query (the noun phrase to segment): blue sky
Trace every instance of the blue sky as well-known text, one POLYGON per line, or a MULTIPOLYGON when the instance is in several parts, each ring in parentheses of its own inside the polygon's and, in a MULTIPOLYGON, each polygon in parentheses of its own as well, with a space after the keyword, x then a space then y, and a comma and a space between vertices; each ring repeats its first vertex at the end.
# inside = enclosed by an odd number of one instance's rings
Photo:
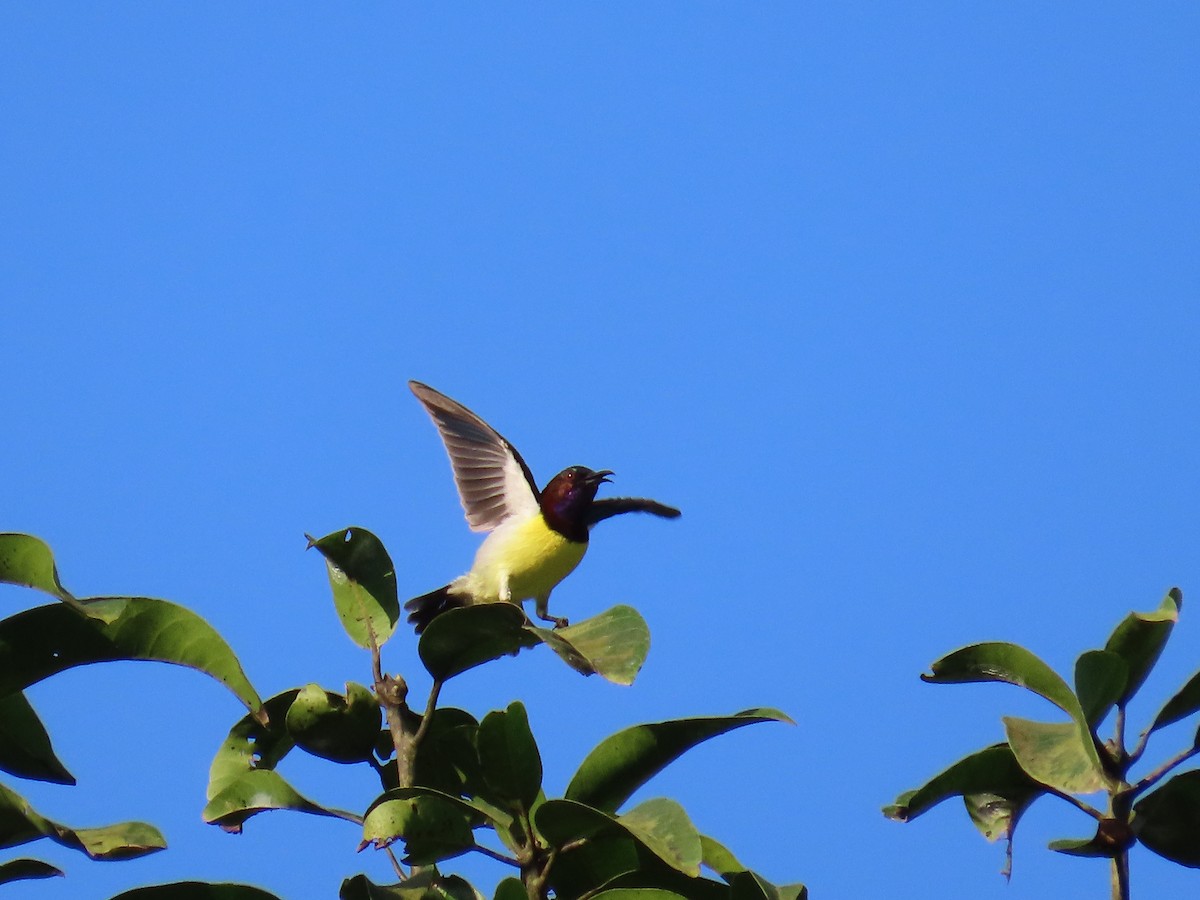
MULTIPOLYGON (((523 698, 555 792, 600 738, 635 722, 776 705, 799 725, 757 726, 706 745, 651 784, 773 881, 805 880, 816 897, 1084 897, 1106 892, 1106 867, 1047 853, 1047 840, 1087 834, 1086 819, 1045 799, 1021 823, 1011 888, 997 873, 1003 861, 952 803, 905 827, 884 820, 878 808, 967 752, 1001 737, 999 715, 1048 716, 1048 707, 1001 687, 931 688, 916 677, 947 650, 987 638, 1022 642, 1064 672, 1130 609, 1151 609, 1170 585, 1200 597, 1199 477, 1200 209, 1200 14, 1188 4, 1075 8, 1028 4, 596 4, 288 6, 29 3, 0 7, 0 291, 7 379, 1 529, 36 533, 54 546, 65 583, 77 593, 161 595, 199 611, 231 641, 260 692, 369 679, 368 662, 338 628, 321 562, 302 537, 360 524, 386 541, 404 594, 422 593, 466 569, 477 542, 461 516, 443 449, 404 381, 418 377, 471 406, 514 441, 541 480, 574 462, 617 471, 616 491, 653 496, 685 510, 679 522, 621 518, 598 527, 587 560, 555 594, 555 609, 578 619, 621 601, 640 608, 654 635, 650 658, 632 689, 579 678, 542 650, 460 678, 442 697, 479 715, 523 698)), ((26 848, 67 868, 69 878, 10 887, 13 898, 105 898, 134 885, 178 879, 249 880, 289 898, 335 896, 341 877, 363 871, 382 881, 389 870, 346 823, 279 814, 257 818, 236 838, 199 822, 209 760, 241 708, 215 684, 182 669, 126 664, 72 671, 30 692, 79 788, 16 784, 45 814, 79 825, 137 817, 160 825, 172 849, 138 862, 98 865, 54 846, 26 848)), ((1200 628, 1186 604, 1182 624, 1132 718, 1141 723, 1200 663, 1200 628)), ((373 797, 369 774, 288 758, 283 771, 318 801, 361 808, 373 797)), ((1134 896, 1182 896, 1196 877, 1141 850, 1132 861, 1134 896)), ((421 684, 414 642, 399 635, 386 665, 421 684)), ((1151 759, 1187 746, 1188 725, 1151 742, 1151 759)), ((486 891, 502 873, 483 859, 461 867, 486 891)), ((33 599, 6 589, 7 614, 33 599)))

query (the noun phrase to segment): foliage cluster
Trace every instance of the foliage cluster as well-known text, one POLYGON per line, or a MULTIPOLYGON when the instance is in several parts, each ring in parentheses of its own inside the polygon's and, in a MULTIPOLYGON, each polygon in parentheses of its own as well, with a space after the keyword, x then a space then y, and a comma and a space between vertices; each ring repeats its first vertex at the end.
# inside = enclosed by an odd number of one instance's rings
MULTIPOLYGON (((421 711, 409 707, 407 681, 384 671, 381 650, 394 632, 400 614, 393 565, 381 541, 363 528, 348 528, 309 542, 325 557, 336 611, 348 635, 370 655, 371 686, 350 682, 342 694, 309 683, 261 701, 227 642, 195 613, 165 600, 140 597, 76 598, 63 587, 49 546, 28 534, 0 534, 0 580, 44 591, 58 602, 26 610, 0 622, 0 769, 16 777, 73 785, 74 779, 54 752, 46 729, 23 692, 32 684, 72 667, 113 660, 153 660, 191 667, 223 683, 248 709, 218 748, 211 767, 203 819, 230 832, 240 832, 251 817, 273 809, 346 819, 360 828, 360 845, 380 848, 394 863, 397 882, 380 886, 357 874, 341 884, 342 900, 483 900, 467 880, 442 870, 447 861, 465 853, 481 853, 512 870, 497 888, 496 899, 605 900, 799 900, 808 894, 802 885, 775 886, 741 864, 719 841, 699 833, 677 801, 659 797, 625 808, 632 795, 672 760, 703 741, 752 723, 791 720, 774 709, 755 709, 724 716, 679 719, 633 726, 604 739, 580 764, 562 797, 545 796, 541 754, 520 701, 477 718, 467 711, 437 704, 443 685, 465 671, 543 643, 574 670, 621 684, 632 683, 649 650, 649 633, 639 613, 622 605, 573 626, 552 630, 534 626, 517 605, 497 603, 452 610, 437 618, 422 634, 417 650, 431 684, 421 711), (278 772, 279 763, 295 749, 338 765, 368 765, 379 778, 381 794, 362 812, 333 809, 303 796, 278 772)), ((0 848, 48 838, 97 860, 127 859, 162 850, 167 844, 154 825, 131 821, 98 828, 74 828, 42 817, 17 793, 0 784, 0 848)), ((270 900, 271 895, 255 886, 187 883, 136 888, 120 895, 120 900, 270 900)), ((40 859, 16 858, 0 864, 0 883, 64 874, 40 859)))
POLYGON ((1007 841, 1006 875, 1011 869, 1012 837, 1023 813, 1039 798, 1050 795, 1071 804, 1094 821, 1094 833, 1088 837, 1055 840, 1049 848, 1068 855, 1110 859, 1113 898, 1129 897, 1129 850, 1138 843, 1169 860, 1190 867, 1200 867, 1200 770, 1181 771, 1160 785, 1163 779, 1200 752, 1200 729, 1186 748, 1143 774, 1133 775, 1153 734, 1200 711, 1200 672, 1193 676, 1162 707, 1131 749, 1126 742, 1126 710, 1162 654, 1182 608, 1182 592, 1171 589, 1155 611, 1129 614, 1114 630, 1103 648, 1082 652, 1074 666, 1074 688, 1031 651, 1015 644, 998 642, 969 645, 937 660, 923 680, 935 684, 998 682, 1017 685, 1044 697, 1068 716, 1068 721, 1046 722, 1004 717, 1005 740, 968 755, 916 790, 905 792, 883 812, 898 821, 911 821, 949 797, 960 796, 974 825, 989 841, 1003 836, 1007 841), (1103 740, 1099 729, 1112 717, 1113 737, 1103 740), (1084 798, 1099 794, 1106 802, 1103 810, 1084 798))
MULTIPOLYGON (((698 831, 677 801, 656 797, 629 807, 628 802, 657 772, 701 742, 749 724, 790 719, 772 708, 635 725, 605 739, 583 759, 561 797, 545 796, 541 752, 520 701, 478 717, 438 702, 445 683, 465 672, 543 643, 576 672, 625 685, 633 683, 649 651, 649 632, 637 611, 622 605, 570 627, 548 629, 535 626, 517 605, 495 603, 450 610, 434 620, 419 638, 418 653, 431 687, 419 710, 409 706, 409 683, 384 671, 382 649, 394 634, 400 611, 392 562, 380 540, 363 528, 346 528, 309 542, 325 559, 335 607, 347 635, 370 655, 370 686, 349 681, 343 694, 310 683, 261 700, 226 641, 195 613, 165 600, 133 596, 77 598, 63 587, 49 546, 28 534, 0 534, 0 581, 40 590, 56 600, 0 620, 0 769, 12 777, 75 784, 24 692, 32 684, 76 666, 115 660, 154 660, 189 667, 222 682, 248 709, 219 746, 211 765, 203 820, 237 833, 257 814, 280 809, 347 820, 359 828, 360 847, 375 846, 390 858, 398 880, 383 886, 357 874, 341 884, 342 900, 483 900, 475 886, 443 869, 454 857, 475 852, 511 869, 496 889, 495 900, 803 900, 804 885, 776 886, 747 868, 719 841, 698 831), (293 749, 339 765, 367 765, 378 777, 381 793, 361 812, 327 807, 300 794, 277 769, 293 749)), ((966 646, 939 659, 922 679, 935 685, 1002 681, 1041 695, 1066 715, 1066 721, 1003 720, 1005 740, 968 755, 883 810, 892 819, 909 822, 950 797, 961 797, 974 825, 988 840, 1007 839, 1006 875, 1011 869, 1012 838, 1023 814, 1044 795, 1066 802, 1094 821, 1093 835, 1052 842, 1057 853, 1110 860, 1113 898, 1129 898, 1129 851, 1138 844, 1180 865, 1200 868, 1200 770, 1179 768, 1200 753, 1200 728, 1185 748, 1146 771, 1142 764, 1151 736, 1200 712, 1200 672, 1166 702, 1131 747, 1127 739, 1127 709, 1159 659, 1179 617, 1183 594, 1173 588, 1154 611, 1127 615, 1104 644, 1077 657, 1072 685, 1028 649, 997 641, 966 646), (1104 740, 1099 730, 1111 721, 1112 736, 1104 740)), ((0 849, 48 839, 100 861, 134 858, 166 848, 162 833, 144 821, 80 829, 46 818, 10 787, 0 783, 0 849)), ((271 894, 250 885, 188 883, 132 888, 119 900, 271 900, 271 894)), ((0 884, 64 874, 43 860, 21 857, 0 862, 0 884)))

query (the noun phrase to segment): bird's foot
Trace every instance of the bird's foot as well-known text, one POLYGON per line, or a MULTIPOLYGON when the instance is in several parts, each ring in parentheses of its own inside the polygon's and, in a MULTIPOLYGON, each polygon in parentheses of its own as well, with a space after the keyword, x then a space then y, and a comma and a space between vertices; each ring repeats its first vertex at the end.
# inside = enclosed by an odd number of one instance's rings
POLYGON ((567 627, 569 621, 565 618, 558 617, 551 615, 548 608, 549 596, 549 592, 547 594, 536 598, 535 609, 535 614, 540 620, 552 623, 555 630, 567 627))
POLYGON ((569 624, 569 619, 562 617, 558 617, 551 615, 547 612, 538 612, 538 618, 544 621, 553 623, 553 627, 555 630, 567 627, 569 624))

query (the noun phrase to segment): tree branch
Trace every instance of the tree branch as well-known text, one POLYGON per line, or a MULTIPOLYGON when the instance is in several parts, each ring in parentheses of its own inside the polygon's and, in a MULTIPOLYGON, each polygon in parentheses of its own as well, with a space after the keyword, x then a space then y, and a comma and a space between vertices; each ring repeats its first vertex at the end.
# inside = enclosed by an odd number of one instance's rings
POLYGON ((1111 894, 1112 900, 1129 900, 1129 872, 1128 851, 1126 850, 1113 857, 1111 861, 1111 894))
POLYGON ((376 695, 384 711, 396 753, 398 787, 410 787, 412 782, 412 761, 415 750, 412 746, 412 737, 405 721, 405 713, 411 713, 406 702, 409 687, 401 676, 383 675, 380 648, 370 618, 365 618, 372 659, 372 671, 376 695))

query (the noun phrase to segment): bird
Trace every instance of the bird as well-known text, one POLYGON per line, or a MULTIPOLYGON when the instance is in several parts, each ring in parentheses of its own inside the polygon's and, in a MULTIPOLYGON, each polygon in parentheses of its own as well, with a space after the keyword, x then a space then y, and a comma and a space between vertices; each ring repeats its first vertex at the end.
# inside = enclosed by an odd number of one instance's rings
POLYGON ((558 628, 567 627, 568 619, 549 614, 549 600, 552 590, 576 568, 588 548, 591 527, 606 519, 631 512, 643 512, 667 519, 680 517, 680 510, 654 500, 633 497, 595 498, 601 485, 610 482, 613 471, 574 465, 560 471, 539 491, 531 471, 515 447, 476 414, 458 402, 415 379, 407 384, 436 425, 449 457, 458 493, 470 529, 487 533, 468 572, 442 587, 405 602, 409 622, 420 635, 434 618, 449 609, 487 602, 509 602, 521 606, 524 600, 534 599, 536 616, 558 628))

